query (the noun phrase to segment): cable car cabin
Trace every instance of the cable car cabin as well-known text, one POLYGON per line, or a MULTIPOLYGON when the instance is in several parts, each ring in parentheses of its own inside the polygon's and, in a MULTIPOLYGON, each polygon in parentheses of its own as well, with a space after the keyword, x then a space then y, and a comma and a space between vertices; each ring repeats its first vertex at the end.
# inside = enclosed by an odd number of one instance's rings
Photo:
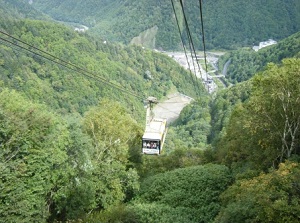
POLYGON ((166 119, 159 119, 155 118, 150 121, 150 122, 146 127, 142 140, 142 152, 145 154, 160 154, 163 147, 164 142, 166 134, 166 123, 167 125, 166 119))

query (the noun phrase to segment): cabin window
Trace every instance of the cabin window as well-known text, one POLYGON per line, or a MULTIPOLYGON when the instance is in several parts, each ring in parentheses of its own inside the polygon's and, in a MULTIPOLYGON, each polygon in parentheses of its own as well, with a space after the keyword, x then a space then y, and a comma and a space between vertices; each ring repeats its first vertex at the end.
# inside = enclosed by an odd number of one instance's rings
POLYGON ((143 140, 143 148, 152 149, 159 149, 160 147, 159 141, 147 140, 143 140))

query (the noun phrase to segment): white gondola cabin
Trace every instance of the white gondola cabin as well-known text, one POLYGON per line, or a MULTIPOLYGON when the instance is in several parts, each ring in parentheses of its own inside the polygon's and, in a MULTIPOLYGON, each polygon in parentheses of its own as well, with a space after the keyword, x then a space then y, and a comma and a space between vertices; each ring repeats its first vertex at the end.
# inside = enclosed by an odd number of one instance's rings
POLYGON ((154 118, 146 125, 146 127, 142 140, 142 152, 145 154, 160 154, 162 150, 166 134, 167 127, 167 123, 166 119, 162 119, 154 118))

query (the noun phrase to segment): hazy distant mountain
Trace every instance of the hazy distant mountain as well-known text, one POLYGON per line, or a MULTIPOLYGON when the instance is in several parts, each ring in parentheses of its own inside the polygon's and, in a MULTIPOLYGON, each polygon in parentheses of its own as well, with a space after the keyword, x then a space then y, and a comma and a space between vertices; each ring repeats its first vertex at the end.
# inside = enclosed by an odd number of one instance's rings
POLYGON ((12 19, 21 18, 41 19, 50 19, 50 17, 32 7, 27 0, 0 0, 0 18, 14 18, 12 19))
MULTIPOLYGON (((146 38, 144 42, 153 42, 156 48, 169 49, 175 49, 181 46, 179 34, 172 7, 171 1, 151 0, 66 0, 31 0, 34 6, 58 20, 81 23, 91 27, 90 32, 101 36, 106 39, 120 41, 124 43, 130 43, 134 37, 138 37, 142 32, 142 36, 148 30, 149 35, 138 39, 146 38), (153 28, 157 26, 157 30, 153 28), (155 30, 155 33, 150 31, 155 30)), ((205 0, 203 3, 203 14, 206 42, 207 48, 232 48, 236 46, 252 45, 263 40, 271 38, 279 40, 292 34, 300 30, 300 0, 294 0, 285 1, 281 0, 268 0, 264 1, 256 0, 239 1, 233 0, 205 0)), ((202 48, 199 1, 185 0, 184 2, 185 12, 196 48, 202 48)), ((181 27, 184 39, 186 39, 185 29, 183 21, 183 16, 178 0, 174 0, 180 27, 181 27)))

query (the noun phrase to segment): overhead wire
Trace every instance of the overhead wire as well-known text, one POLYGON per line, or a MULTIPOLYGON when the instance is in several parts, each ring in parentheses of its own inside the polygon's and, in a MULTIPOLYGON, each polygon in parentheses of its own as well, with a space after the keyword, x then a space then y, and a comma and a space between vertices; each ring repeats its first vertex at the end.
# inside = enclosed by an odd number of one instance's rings
MULTIPOLYGON (((179 0, 180 4, 183 15, 184 21, 184 25, 185 23, 187 33, 188 43, 190 49, 190 53, 193 64, 195 74, 196 76, 196 71, 195 60, 192 58, 194 58, 193 51, 193 46, 194 46, 193 44, 192 37, 190 33, 189 25, 188 25, 185 12, 182 0, 179 0)), ((201 70, 200 73, 201 75, 201 70)), ((198 67, 199 69, 199 66, 198 67)))
MULTIPOLYGON (((171 0, 172 7, 175 17, 176 22, 178 29, 182 45, 182 48, 183 46, 185 56, 188 66, 192 80, 193 83, 196 89, 197 87, 200 91, 199 86, 198 84, 196 88, 196 84, 194 80, 190 64, 187 54, 186 46, 185 45, 183 40, 182 33, 179 23, 178 18, 174 4, 173 0, 171 0)), ((196 76, 196 73, 193 57, 191 54, 194 70, 196 76)), ((196 78, 197 80, 197 77, 196 78)))
POLYGON ((186 59, 190 72, 191 72, 190 64, 188 58, 185 45, 184 46, 184 42, 183 39, 182 34, 179 23, 176 11, 173 0, 171 0, 171 2, 173 10, 175 17, 176 23, 178 28, 181 41, 183 49, 184 49, 184 51, 186 59))
MULTIPOLYGON (((64 67, 85 76, 96 80, 108 85, 111 87, 130 95, 143 100, 144 98, 131 91, 113 83, 106 78, 102 77, 95 73, 74 64, 70 62, 64 60, 56 56, 51 54, 44 50, 40 49, 13 36, 0 30, 0 33, 10 38, 11 40, 0 37, 0 40, 4 42, 6 46, 11 46, 17 47, 32 54, 40 57, 64 67)), ((196 61, 202 80, 202 74, 200 66, 198 62, 196 53, 192 37, 187 20, 182 0, 180 0, 180 3, 182 11, 187 32, 189 46, 194 69, 196 78, 197 79, 195 67, 196 67, 194 63, 196 61)), ((173 10, 175 15, 176 21, 180 35, 181 40, 187 62, 191 76, 193 76, 188 58, 187 53, 186 47, 185 47, 177 16, 176 11, 173 0, 171 0, 173 10)), ((207 64, 205 44, 204 29, 202 11, 202 5, 201 0, 199 0, 200 6, 201 21, 202 35, 202 40, 204 48, 204 55, 205 61, 206 71, 207 73, 207 64)), ((164 109, 174 113, 174 114, 179 115, 179 113, 170 110, 160 105, 157 105, 164 109)), ((196 86, 199 88, 199 85, 196 86)))
POLYGON ((159 104, 156 105, 156 106, 161 108, 165 110, 167 111, 165 112, 169 112, 172 113, 176 115, 180 115, 180 112, 176 112, 165 107, 159 104))
POLYGON ((198 61, 197 56, 194 45, 193 39, 190 31, 189 24, 188 24, 186 15, 183 3, 183 0, 180 0, 180 3, 183 15, 184 20, 186 27, 188 37, 189 41, 190 48, 191 54, 192 59, 195 58, 196 63, 198 67, 199 72, 201 77, 201 79, 203 79, 202 75, 201 68, 198 61), (193 55, 194 53, 194 57, 193 55))
MULTIPOLYGON (((48 60, 52 62, 60 65, 83 75, 89 78, 92 78, 107 84, 112 87, 123 92, 131 95, 140 99, 145 99, 139 96, 135 93, 126 89, 122 88, 122 86, 117 85, 108 80, 103 77, 99 76, 96 74, 76 65, 62 59, 53 55, 26 42, 0 30, 0 33, 14 40, 15 42, 6 39, 0 37, 1 40, 20 48, 33 54, 48 60), (16 42, 21 43, 27 47, 22 46, 16 42), (32 51, 34 50, 39 52, 32 51)), ((195 69, 194 61, 193 58, 195 58, 201 77, 202 77, 201 69, 197 59, 197 57, 192 37, 187 20, 187 19, 182 0, 179 0, 181 7, 187 32, 188 40, 190 48, 192 60, 195 69)), ((204 29, 202 4, 203 1, 199 0, 200 10, 201 23, 202 37, 202 41, 204 49, 205 69, 207 73, 207 66, 206 51, 204 29)), ((187 54, 187 51, 183 40, 182 33, 178 20, 178 18, 174 4, 173 0, 171 0, 172 6, 174 13, 176 21, 177 26, 180 34, 181 41, 185 54, 186 59, 188 64, 189 70, 191 73, 191 69, 187 54)), ((196 70, 195 73, 196 76, 196 70)), ((199 89, 199 84, 198 87, 199 89)))
MULTIPOLYGON (((195 49, 193 42, 191 33, 189 27, 186 17, 186 14, 184 9, 183 2, 182 0, 179 0, 182 10, 186 26, 187 30, 188 37, 191 42, 191 51, 193 51, 195 56, 196 62, 198 66, 198 67, 202 80, 207 80, 207 76, 206 77, 203 78, 201 71, 201 69, 197 57, 195 49)), ((204 28, 203 15, 202 4, 201 0, 199 0, 200 15, 202 36, 202 40, 204 52, 205 69, 206 75, 207 75, 207 63, 206 48, 205 41, 204 28)), ((209 86, 207 86, 208 89, 206 90, 209 90, 209 86)))
POLYGON ((205 38, 204 28, 203 13, 202 4, 202 0, 199 0, 200 15, 201 23, 202 38, 203 48, 204 55, 205 65, 205 69, 206 73, 208 72, 207 63, 206 49, 205 38))
POLYGON ((1 37, 0 36, 0 40, 20 48, 26 51, 55 63, 76 72, 89 78, 91 78, 106 84, 118 90, 131 95, 135 97, 143 100, 144 98, 131 91, 127 89, 125 89, 121 86, 117 85, 106 79, 105 78, 98 75, 97 74, 85 69, 74 64, 64 60, 36 47, 21 40, 15 37, 14 37, 7 33, 0 30, 0 33, 12 39, 12 40, 5 39, 1 37), (21 43, 26 46, 21 46, 21 45, 16 43, 16 42, 21 43), (31 49, 33 49, 39 52, 36 52, 31 49), (15 42, 11 41, 14 40, 15 42))
MULTIPOLYGON (((182 33, 182 29, 181 31, 180 27, 177 14, 176 11, 173 0, 171 0, 172 6, 174 13, 176 21, 177 26, 179 31, 179 36, 180 34, 181 41, 185 54, 186 59, 191 75, 192 75, 190 64, 187 54, 185 45, 183 40, 182 33)), ((195 67, 194 65, 194 70, 196 73, 195 67)))

